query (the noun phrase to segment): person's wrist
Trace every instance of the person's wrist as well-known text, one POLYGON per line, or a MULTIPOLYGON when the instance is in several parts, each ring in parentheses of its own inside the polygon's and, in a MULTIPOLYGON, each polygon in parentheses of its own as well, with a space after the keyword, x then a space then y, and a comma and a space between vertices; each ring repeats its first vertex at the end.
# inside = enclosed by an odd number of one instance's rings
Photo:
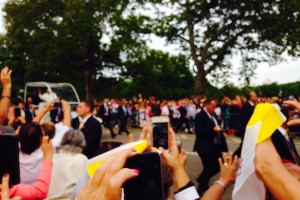
POLYGON ((187 184, 190 180, 184 168, 182 167, 177 167, 179 168, 174 168, 173 171, 176 184, 177 188, 177 189, 182 187, 187 184))
POLYGON ((223 180, 219 179, 214 182, 213 183, 214 186, 215 184, 221 186, 224 190, 225 191, 227 189, 228 185, 226 185, 226 184, 223 180))
POLYGON ((44 156, 44 160, 47 161, 51 161, 52 159, 52 154, 45 154, 44 156))
POLYGON ((224 183, 225 188, 229 187, 233 182, 234 181, 224 178, 220 177, 218 180, 224 183))
POLYGON ((11 83, 7 84, 7 83, 3 84, 2 85, 3 89, 11 89, 12 85, 11 83))

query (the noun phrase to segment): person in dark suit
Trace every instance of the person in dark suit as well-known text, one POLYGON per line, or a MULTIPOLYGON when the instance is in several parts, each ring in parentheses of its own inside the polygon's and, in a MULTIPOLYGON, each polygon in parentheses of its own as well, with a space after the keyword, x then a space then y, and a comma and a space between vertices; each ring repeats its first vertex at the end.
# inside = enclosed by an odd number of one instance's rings
POLYGON ((129 132, 127 128, 128 115, 128 111, 126 105, 126 101, 127 100, 123 99, 121 104, 118 108, 118 115, 120 124, 119 125, 119 129, 118 134, 121 135, 123 131, 124 132, 128 135, 129 135, 129 132))
POLYGON ((96 156, 96 152, 99 148, 101 140, 102 133, 102 129, 101 124, 92 114, 93 109, 93 105, 91 102, 87 101, 81 101, 77 108, 77 111, 78 117, 72 119, 72 123, 71 124, 74 129, 78 129, 82 131, 85 137, 86 143, 86 147, 84 148, 82 153, 88 157, 89 158, 96 156))
POLYGON ((179 110, 180 114, 179 122, 178 123, 175 129, 175 132, 179 132, 178 131, 183 125, 184 124, 186 125, 184 126, 188 129, 188 133, 191 134, 192 134, 191 129, 190 131, 189 120, 187 113, 187 104, 186 100, 182 100, 181 102, 180 100, 180 106, 178 110, 179 110))
POLYGON ((247 102, 243 105, 241 113, 241 126, 238 137, 239 135, 241 138, 241 142, 239 147, 238 147, 234 153, 234 155, 236 155, 240 158, 242 146, 246 129, 248 122, 250 119, 254 111, 256 105, 258 101, 258 98, 255 92, 253 91, 251 91, 247 96, 247 102))
POLYGON ((115 138, 116 136, 116 135, 113 130, 111 120, 111 110, 108 104, 109 99, 105 98, 102 105, 100 106, 99 110, 98 115, 103 121, 103 123, 104 127, 108 128, 110 132, 112 138, 115 138))
POLYGON ((34 119, 35 115, 34 110, 34 106, 32 102, 32 98, 30 97, 28 97, 26 102, 25 103, 25 107, 24 112, 25 110, 25 118, 26 122, 30 122, 34 119))
POLYGON ((201 197, 204 193, 208 188, 209 179, 220 171, 218 160, 219 157, 222 157, 222 151, 227 152, 228 150, 227 144, 221 128, 220 128, 214 115, 215 110, 217 106, 217 101, 212 99, 208 99, 205 103, 203 108, 200 112, 196 114, 195 121, 195 128, 196 138, 194 146, 194 151, 198 151, 197 152, 202 162, 203 168, 202 173, 198 176, 197 180, 199 183, 198 192, 201 197))

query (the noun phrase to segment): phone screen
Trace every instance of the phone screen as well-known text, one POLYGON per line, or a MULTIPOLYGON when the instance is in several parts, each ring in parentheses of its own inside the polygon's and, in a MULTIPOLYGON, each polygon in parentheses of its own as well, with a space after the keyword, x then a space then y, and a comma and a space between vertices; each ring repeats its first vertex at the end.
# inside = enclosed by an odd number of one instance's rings
POLYGON ((161 166, 161 162, 160 157, 158 153, 145 153, 141 154, 138 154, 133 157, 128 159, 125 165, 125 167, 133 169, 138 169, 140 172, 138 177, 129 180, 125 183, 124 188, 124 200, 142 200, 140 199, 147 200, 164 200, 163 187, 162 181, 161 166))
POLYGON ((163 122, 159 123, 153 123, 153 146, 158 148, 159 147, 163 147, 164 149, 168 149, 168 123, 166 122, 163 122))
POLYGON ((0 137, 0 181, 2 184, 2 176, 6 173, 8 173, 10 177, 9 182, 10 187, 13 185, 15 185, 20 183, 20 179, 19 158, 19 153, 18 138, 16 135, 12 134, 7 134, 3 133, 0 137))

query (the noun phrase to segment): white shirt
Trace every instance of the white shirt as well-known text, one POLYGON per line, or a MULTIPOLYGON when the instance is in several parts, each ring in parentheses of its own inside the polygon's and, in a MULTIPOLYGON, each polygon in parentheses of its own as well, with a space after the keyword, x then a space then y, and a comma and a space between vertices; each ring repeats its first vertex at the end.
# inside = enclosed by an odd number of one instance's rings
POLYGON ((162 107, 162 115, 165 116, 169 116, 169 109, 166 105, 162 107))
POLYGON ((181 115, 177 107, 178 106, 172 106, 171 108, 173 111, 173 118, 180 118, 181 115))
POLYGON ((20 149, 19 153, 20 169, 20 173, 21 183, 24 184, 29 185, 33 185, 39 175, 41 170, 44 157, 41 147, 29 155, 22 152, 21 151, 20 149))
POLYGON ((188 112, 187 113, 189 117, 194 117, 196 114, 196 108, 195 104, 191 104, 189 105, 188 106, 188 111, 187 109, 188 112))
POLYGON ((89 114, 89 115, 84 118, 84 119, 80 117, 79 116, 79 120, 80 124, 82 121, 84 125, 88 119, 93 115, 91 114, 89 114))
POLYGON ((252 106, 254 106, 254 103, 250 101, 247 102, 252 106))
POLYGON ((203 109, 209 117, 210 118, 214 121, 215 126, 218 126, 218 124, 214 116, 213 116, 207 111, 205 107, 203 109))
POLYGON ((49 94, 49 93, 40 94, 39 97, 40 99, 46 102, 54 101, 54 100, 58 99, 57 95, 53 92, 49 94))
POLYGON ((282 135, 285 136, 286 134, 286 129, 285 129, 281 127, 279 127, 278 129, 279 133, 280 131, 282 135))
POLYGON ((54 154, 53 159, 53 165, 49 190, 48 194, 47 199, 69 199, 73 191, 75 186, 83 177, 87 175, 86 165, 87 157, 80 153, 74 153, 64 150, 60 150, 58 154, 54 154))
POLYGON ((192 200, 199 199, 199 196, 195 187, 193 186, 191 187, 184 189, 186 190, 181 191, 178 193, 174 195, 175 200, 192 200))
POLYGON ((59 147, 60 147, 61 142, 63 138, 63 137, 68 130, 70 130, 70 127, 69 127, 65 125, 61 122, 55 124, 55 134, 53 140, 52 138, 52 142, 54 150, 55 150, 59 147))

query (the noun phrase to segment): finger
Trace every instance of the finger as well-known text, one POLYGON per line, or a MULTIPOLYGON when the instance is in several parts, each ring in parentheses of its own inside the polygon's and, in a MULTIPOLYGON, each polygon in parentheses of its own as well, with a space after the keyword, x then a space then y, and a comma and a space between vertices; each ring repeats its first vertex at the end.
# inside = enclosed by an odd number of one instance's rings
POLYGON ((1 73, 4 74, 6 74, 8 69, 8 67, 6 66, 2 69, 1 73))
POLYGON ((137 177, 139 175, 139 171, 134 169, 123 168, 113 176, 111 178, 109 182, 109 187, 111 190, 112 191, 121 190, 121 189, 125 182, 129 180, 130 179, 137 177))
POLYGON ((139 140, 144 140, 145 138, 146 133, 147 129, 146 131, 147 128, 143 126, 142 125, 143 128, 139 138, 139 140))
POLYGON ((238 167, 238 157, 239 156, 235 155, 233 161, 233 166, 238 167))
POLYGON ((289 106, 293 106, 295 102, 294 101, 286 100, 288 101, 284 101, 283 104, 289 106))
POLYGON ((223 160, 224 164, 227 163, 227 153, 222 153, 223 160))
POLYGON ((231 165, 233 164, 233 152, 231 152, 229 153, 228 164, 231 165))
POLYGON ((160 154, 162 155, 164 159, 168 161, 172 159, 172 157, 168 151, 161 147, 159 147, 159 149, 162 153, 160 154))
POLYGON ((9 176, 7 173, 3 175, 2 180, 1 195, 1 199, 9 199, 9 176))
POLYGON ((119 152, 113 156, 113 164, 108 167, 110 168, 107 169, 105 174, 103 178, 103 181, 107 181, 108 180, 119 171, 123 168, 125 164, 127 159, 137 154, 136 153, 135 151, 134 153, 132 149, 128 149, 120 152, 119 152))
POLYGON ((223 167, 223 162, 221 158, 218 158, 219 165, 222 170, 223 167))
POLYGON ((129 142, 133 142, 134 141, 133 134, 130 133, 128 136, 129 140, 129 142))
POLYGON ((111 155, 111 156, 105 159, 104 161, 96 171, 94 175, 90 181, 89 183, 90 187, 97 189, 100 185, 106 172, 109 167, 109 166, 113 164, 113 158, 114 160, 113 156, 115 155, 111 155))
POLYGON ((151 127, 147 127, 146 129, 146 133, 145 138, 148 142, 151 141, 152 135, 152 128, 151 127))
POLYGON ((178 148, 176 138, 176 136, 172 128, 170 128, 169 133, 169 150, 173 153, 177 153, 178 155, 178 148))
POLYGON ((12 72, 11 68, 7 73, 7 75, 11 76, 12 72))
POLYGON ((287 122, 288 127, 289 126, 293 126, 298 125, 300 124, 300 119, 294 119, 287 122))

